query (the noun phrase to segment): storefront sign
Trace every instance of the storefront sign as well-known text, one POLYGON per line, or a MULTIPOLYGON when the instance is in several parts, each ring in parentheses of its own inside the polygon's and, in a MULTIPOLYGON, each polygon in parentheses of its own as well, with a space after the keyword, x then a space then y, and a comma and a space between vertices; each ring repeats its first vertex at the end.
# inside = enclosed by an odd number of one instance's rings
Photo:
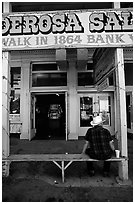
POLYGON ((2 24, 2 44, 4 49, 35 48, 51 48, 74 47, 95 47, 99 46, 106 47, 112 46, 116 47, 121 46, 132 46, 133 42, 133 38, 132 34, 133 30, 133 22, 132 11, 125 9, 127 10, 112 11, 114 10, 106 11, 87 11, 89 12, 82 11, 74 12, 74 11, 67 13, 68 12, 46 13, 39 13, 19 14, 3 15, 2 24))

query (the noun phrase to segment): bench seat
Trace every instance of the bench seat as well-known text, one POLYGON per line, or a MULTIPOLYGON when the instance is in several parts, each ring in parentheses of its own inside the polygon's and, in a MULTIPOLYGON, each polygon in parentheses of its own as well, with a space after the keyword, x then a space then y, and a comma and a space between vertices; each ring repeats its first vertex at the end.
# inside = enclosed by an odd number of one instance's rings
MULTIPOLYGON (((3 157, 2 160, 2 161, 10 164, 12 162, 24 162, 35 161, 51 161, 61 169, 62 173, 62 182, 64 182, 64 171, 70 166, 72 162, 77 161, 81 162, 82 161, 100 161, 95 159, 89 158, 89 156, 85 154, 22 154, 14 154, 7 157, 3 157), (59 163, 57 162, 61 162, 61 166, 59 163), (63 163, 66 162, 66 165, 63 163)), ((127 160, 127 157, 121 157, 119 158, 113 157, 105 161, 117 162, 121 162, 127 160)))
MULTIPOLYGON (((54 161, 52 160, 59 161, 72 161, 70 160, 77 161, 98 161, 98 160, 90 158, 89 157, 88 155, 84 154, 22 154, 24 155, 20 154, 14 154, 7 157, 3 157, 3 161, 12 161, 10 162, 15 161, 54 161)), ((110 158, 112 159, 105 160, 108 161, 121 161, 127 159, 124 157, 117 158, 115 157, 110 158)))

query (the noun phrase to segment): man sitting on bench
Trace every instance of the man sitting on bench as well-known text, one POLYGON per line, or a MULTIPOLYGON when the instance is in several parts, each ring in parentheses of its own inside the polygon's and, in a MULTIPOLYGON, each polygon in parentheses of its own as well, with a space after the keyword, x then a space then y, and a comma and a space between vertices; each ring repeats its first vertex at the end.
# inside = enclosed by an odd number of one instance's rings
MULTIPOLYGON (((93 117, 93 121, 91 121, 91 126, 92 124, 93 128, 89 128, 85 136, 86 143, 84 145, 82 153, 86 153, 90 158, 100 160, 104 160, 103 172, 103 176, 109 176, 110 166, 110 162, 108 161, 104 161, 111 158, 113 154, 115 149, 114 144, 114 142, 109 131, 102 126, 104 121, 102 119, 100 116, 95 116, 97 117, 93 117)), ((93 176, 95 173, 93 165, 93 162, 91 162, 87 161, 87 166, 88 172, 90 176, 93 176)))

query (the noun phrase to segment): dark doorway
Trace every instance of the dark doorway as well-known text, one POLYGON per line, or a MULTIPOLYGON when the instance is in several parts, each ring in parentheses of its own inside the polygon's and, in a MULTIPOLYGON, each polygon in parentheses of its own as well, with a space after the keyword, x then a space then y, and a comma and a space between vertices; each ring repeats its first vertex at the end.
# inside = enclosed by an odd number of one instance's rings
POLYGON ((127 128, 131 129, 131 100, 130 102, 131 98, 130 95, 126 95, 126 104, 127 118, 127 128))
POLYGON ((59 93, 55 94, 48 94, 36 95, 35 117, 35 121, 36 135, 35 139, 46 139, 44 140, 53 139, 65 139, 66 135, 65 134, 66 130, 65 117, 65 94, 59 93))

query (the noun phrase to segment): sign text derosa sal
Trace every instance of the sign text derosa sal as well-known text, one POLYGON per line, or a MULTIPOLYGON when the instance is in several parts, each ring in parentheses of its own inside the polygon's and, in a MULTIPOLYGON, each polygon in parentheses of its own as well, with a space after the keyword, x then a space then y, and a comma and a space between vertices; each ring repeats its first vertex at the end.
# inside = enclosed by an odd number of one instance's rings
MULTIPOLYGON (((2 22, 2 35, 5 36, 9 34, 10 35, 21 35, 40 34, 38 33, 47 34, 51 33, 55 34, 59 33, 60 34, 65 32, 66 33, 84 33, 84 28, 81 21, 80 22, 79 15, 78 15, 74 13, 71 13, 67 14, 56 14, 53 16, 46 14, 39 17, 35 15, 12 16, 9 16, 3 17, 2 22)), ((111 11, 112 12, 106 12, 95 13, 97 12, 90 13, 89 18, 89 31, 93 33, 96 32, 102 33, 104 30, 105 32, 132 31, 133 24, 132 19, 132 13, 128 11, 124 11, 120 14, 111 11)))

